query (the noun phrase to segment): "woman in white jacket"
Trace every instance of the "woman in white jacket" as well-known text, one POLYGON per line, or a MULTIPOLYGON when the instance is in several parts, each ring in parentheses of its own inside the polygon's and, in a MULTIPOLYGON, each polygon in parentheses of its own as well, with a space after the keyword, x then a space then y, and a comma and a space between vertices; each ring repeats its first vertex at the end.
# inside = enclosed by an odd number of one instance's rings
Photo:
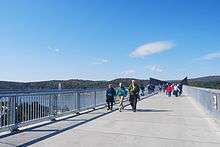
POLYGON ((180 90, 180 88, 179 90, 178 85, 175 84, 173 90, 173 96, 174 94, 177 98, 180 90))

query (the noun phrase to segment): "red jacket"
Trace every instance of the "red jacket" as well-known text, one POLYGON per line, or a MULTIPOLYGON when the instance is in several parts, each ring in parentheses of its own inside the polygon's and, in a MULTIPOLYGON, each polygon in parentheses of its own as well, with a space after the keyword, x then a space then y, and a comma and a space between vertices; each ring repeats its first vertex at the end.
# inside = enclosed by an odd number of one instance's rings
POLYGON ((172 92, 173 89, 171 85, 169 86, 168 86, 166 90, 168 93, 172 92))

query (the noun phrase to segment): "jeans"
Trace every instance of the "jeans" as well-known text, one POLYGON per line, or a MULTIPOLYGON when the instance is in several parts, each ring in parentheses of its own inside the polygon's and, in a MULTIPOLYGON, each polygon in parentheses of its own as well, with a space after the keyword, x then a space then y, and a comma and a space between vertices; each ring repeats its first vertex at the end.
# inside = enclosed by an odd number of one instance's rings
POLYGON ((108 101, 107 104, 108 109, 111 110, 113 109, 113 101, 109 102, 111 101, 108 101))
POLYGON ((114 97, 108 96, 107 97, 106 101, 108 109, 108 110, 112 110, 113 109, 114 97))

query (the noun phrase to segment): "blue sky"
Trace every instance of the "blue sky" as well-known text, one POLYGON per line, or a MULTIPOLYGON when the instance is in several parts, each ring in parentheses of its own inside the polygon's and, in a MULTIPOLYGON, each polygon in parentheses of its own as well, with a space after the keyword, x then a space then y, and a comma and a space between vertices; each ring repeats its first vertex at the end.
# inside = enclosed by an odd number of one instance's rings
POLYGON ((0 60, 0 70, 1 68, 0 80, 9 81, 37 81, 57 79, 74 79, 109 80, 121 77, 132 77, 146 79, 153 77, 163 79, 181 79, 186 76, 195 77, 210 75, 220 75, 220 0, 61 0, 20 0, 19 3, 14 0, 0 0, 0 51, 1 55, 0 60))

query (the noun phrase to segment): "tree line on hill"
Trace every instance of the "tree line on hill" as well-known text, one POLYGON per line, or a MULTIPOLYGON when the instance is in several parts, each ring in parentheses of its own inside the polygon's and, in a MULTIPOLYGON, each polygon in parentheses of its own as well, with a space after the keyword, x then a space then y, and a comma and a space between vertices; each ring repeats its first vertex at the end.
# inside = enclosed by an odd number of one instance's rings
POLYGON ((0 84, 0 90, 32 90, 39 89, 37 90, 50 89, 58 89, 58 86, 60 82, 61 84, 63 89, 92 89, 103 88, 107 88, 108 84, 113 84, 114 87, 117 87, 120 82, 124 84, 125 88, 126 87, 131 83, 131 80, 136 80, 138 84, 142 84, 147 85, 149 82, 149 80, 145 80, 126 78, 119 78, 121 79, 117 79, 110 81, 100 81, 82 80, 75 79, 71 80, 54 80, 50 81, 34 82, 29 82, 25 83, 19 82, 7 82, 1 81, 0 84))
MULTIPOLYGON (((109 84, 113 84, 114 87, 117 87, 120 82, 124 84, 125 88, 126 87, 131 83, 131 80, 136 80, 138 84, 148 85, 149 84, 149 80, 145 80, 128 78, 121 78, 110 81, 101 81, 81 80, 76 79, 68 80, 54 80, 50 81, 34 82, 14 82, 0 81, 0 91, 9 90, 37 90, 54 89, 58 89, 58 86, 60 82, 61 84, 63 89, 89 89, 106 88, 109 84)), ((198 87, 211 88, 216 89, 220 89, 220 76, 209 76, 207 77, 203 77, 199 78, 191 79, 188 80, 189 85, 198 87)), ((177 83, 180 81, 173 81, 177 83)))

